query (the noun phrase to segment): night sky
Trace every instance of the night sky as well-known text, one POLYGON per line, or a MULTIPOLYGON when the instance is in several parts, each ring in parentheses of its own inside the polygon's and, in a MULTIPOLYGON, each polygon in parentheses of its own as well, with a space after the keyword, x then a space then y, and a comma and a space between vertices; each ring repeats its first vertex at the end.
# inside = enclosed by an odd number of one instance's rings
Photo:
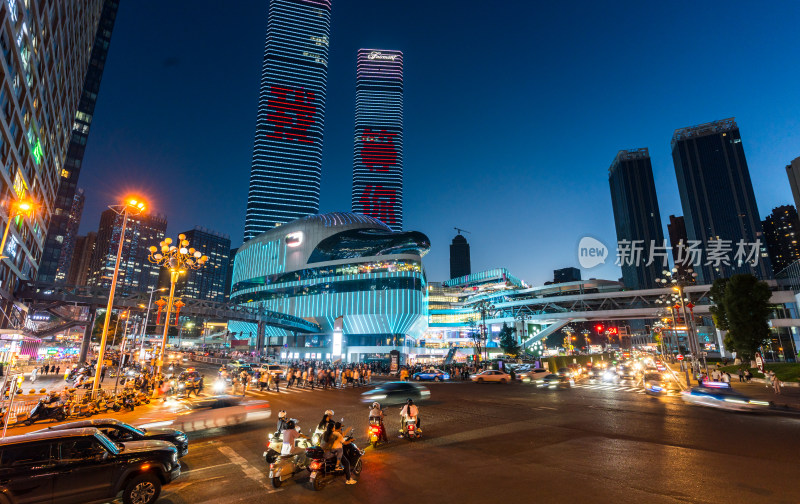
MULTIPOLYGON (((456 226, 469 230, 473 271, 503 266, 533 285, 552 279, 552 269, 577 265, 577 242, 589 234, 611 245, 616 239, 606 171, 620 148, 650 148, 662 219, 682 214, 669 143, 674 129, 734 116, 739 124, 762 219, 777 205, 793 203, 784 167, 800 153, 800 41, 797 36, 800 3, 793 1, 547 2, 424 0, 386 1, 334 0, 332 22, 320 212, 349 211, 352 177, 356 50, 363 47, 403 50, 405 62, 405 229, 426 232, 434 246, 424 261, 430 281, 449 277, 449 245, 456 226)), ((242 241, 268 2, 249 0, 223 2, 122 0, 79 183, 88 193, 80 232, 96 230, 101 210, 132 189, 149 197, 153 210, 168 215, 170 236, 199 225, 231 235, 234 247, 242 241)), ((584 277, 619 278, 619 269, 611 265, 583 271, 584 277)))

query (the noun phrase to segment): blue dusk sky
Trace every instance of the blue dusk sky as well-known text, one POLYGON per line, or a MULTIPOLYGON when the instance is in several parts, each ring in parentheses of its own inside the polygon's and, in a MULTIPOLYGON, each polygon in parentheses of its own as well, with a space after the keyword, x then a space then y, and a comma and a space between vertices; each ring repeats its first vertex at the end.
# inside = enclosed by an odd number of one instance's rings
MULTIPOLYGON (((426 232, 433 244, 424 262, 430 281, 449 278, 449 244, 457 226, 470 231, 473 271, 502 266, 535 286, 552 279, 552 269, 577 265, 577 243, 587 234, 610 244, 616 241, 607 170, 619 149, 650 148, 662 219, 682 214, 669 143, 675 129, 734 116, 740 129, 762 219, 777 205, 793 203, 784 167, 800 153, 800 38, 800 1, 688 1, 560 2, 432 0, 379 1, 333 0, 320 212, 349 211, 352 178, 356 51, 360 48, 402 49, 405 69, 405 229, 426 232)), ((88 194, 80 232, 97 230, 100 211, 131 189, 150 196, 152 209, 168 216, 170 236, 198 225, 229 234, 237 247, 242 240, 268 5, 267 1, 180 1, 122 0, 79 183, 88 194)), ((610 264, 583 271, 584 277, 619 278, 620 269, 610 264)))

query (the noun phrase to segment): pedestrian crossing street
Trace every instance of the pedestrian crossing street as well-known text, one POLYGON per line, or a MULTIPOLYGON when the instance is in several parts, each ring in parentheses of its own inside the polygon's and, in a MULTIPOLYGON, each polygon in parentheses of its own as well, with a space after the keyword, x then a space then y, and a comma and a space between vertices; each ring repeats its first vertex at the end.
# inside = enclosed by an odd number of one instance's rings
MULTIPOLYGON (((646 394, 645 389, 641 386, 633 386, 622 384, 599 383, 583 382, 581 383, 575 383, 573 387, 595 390, 613 391, 634 393, 641 394, 646 394)), ((666 396, 678 397, 680 395, 680 391, 671 389, 666 391, 666 396)))
MULTIPOLYGON (((274 388, 268 391, 266 389, 261 391, 257 388, 249 388, 246 393, 247 397, 261 397, 288 396, 295 395, 318 392, 325 392, 333 390, 345 390, 341 387, 332 389, 331 388, 325 389, 315 386, 312 390, 309 386, 305 388, 301 387, 292 387, 286 388, 282 386, 280 388, 280 392, 276 392, 274 388)), ((372 385, 368 384, 360 387, 356 387, 356 389, 362 389, 366 390, 372 385)))

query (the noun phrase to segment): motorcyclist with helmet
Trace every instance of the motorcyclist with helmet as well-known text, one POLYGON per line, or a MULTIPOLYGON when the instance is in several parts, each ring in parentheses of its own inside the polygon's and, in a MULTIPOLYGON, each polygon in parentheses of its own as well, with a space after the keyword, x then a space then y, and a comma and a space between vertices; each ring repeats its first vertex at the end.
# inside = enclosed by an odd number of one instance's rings
POLYGON ((388 442, 388 439, 386 431, 383 420, 384 420, 384 414, 379 403, 374 401, 370 410, 369 415, 369 419, 370 423, 377 421, 381 428, 381 439, 386 442, 388 442))
POLYGON ((278 413, 277 430, 278 433, 282 433, 288 428, 287 424, 289 420, 287 419, 285 410, 282 410, 278 413))

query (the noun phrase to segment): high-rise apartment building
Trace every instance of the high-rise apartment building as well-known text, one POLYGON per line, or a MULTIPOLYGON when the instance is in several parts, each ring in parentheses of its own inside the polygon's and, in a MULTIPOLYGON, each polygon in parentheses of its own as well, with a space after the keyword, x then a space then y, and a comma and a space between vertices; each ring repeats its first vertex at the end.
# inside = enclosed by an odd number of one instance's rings
POLYGON ((402 231, 403 175, 403 55, 401 51, 387 50, 359 49, 357 58, 356 103, 352 203, 353 212, 371 216, 385 223, 394 231, 402 231))
POLYGON ((194 299, 200 299, 221 302, 225 301, 226 278, 228 274, 229 260, 231 249, 231 241, 229 236, 208 230, 201 227, 197 227, 183 233, 191 246, 208 257, 208 261, 198 270, 188 270, 186 274, 181 276, 175 290, 182 295, 194 299))
POLYGON ((465 237, 459 233, 454 237, 450 246, 450 277, 451 279, 469 275, 471 274, 470 246, 465 237))
POLYGON ((620 259, 625 287, 632 289, 642 289, 655 287, 657 279, 665 268, 662 256, 653 254, 654 260, 648 265, 651 252, 664 252, 664 238, 650 157, 647 148, 620 150, 609 168, 609 182, 617 237, 620 247, 627 242, 630 252, 620 259))
POLYGON ((69 272, 66 281, 66 285, 83 286, 87 285, 92 257, 94 252, 97 236, 97 232, 90 232, 83 236, 77 236, 75 240, 74 251, 72 255, 69 272))
MULTIPOLYGON (((40 207, 34 218, 18 218, 12 225, 3 255, 7 256, 0 264, 0 298, 4 315, 0 326, 20 326, 23 322, 23 314, 13 303, 13 294, 20 281, 36 278, 48 225, 57 208, 56 197, 70 146, 71 135, 78 112, 87 73, 91 65, 91 51, 101 18, 104 0, 87 0, 76 2, 33 0, 7 0, 0 3, 0 109, 2 116, 0 124, 0 194, 5 204, 0 206, 0 221, 4 226, 8 219, 8 201, 16 198, 31 197, 37 201, 40 207)), ((72 205, 71 196, 66 205, 72 205)))
POLYGON ((787 175, 789 179, 791 189, 795 204, 795 208, 800 208, 800 157, 796 157, 790 164, 786 166, 787 175))
POLYGON ((772 213, 762 222, 763 230, 770 259, 773 273, 776 274, 800 258, 800 218, 794 206, 790 205, 784 205, 773 209, 772 213))
MULTIPOLYGON (((43 254, 37 276, 37 282, 64 282, 69 272, 71 259, 80 220, 80 212, 75 213, 76 189, 92 120, 118 8, 119 0, 103 0, 100 20, 94 35, 89 65, 84 79, 77 111, 71 126, 70 137, 65 159, 59 175, 60 181, 51 218, 48 225, 43 254)), ((81 195, 81 210, 83 198, 81 195)))
MULTIPOLYGON (((44 271, 44 258, 38 272, 37 281, 44 282, 65 282, 68 275, 85 202, 85 196, 82 188, 74 192, 72 204, 65 214, 59 207, 51 220, 51 224, 57 217, 62 225, 61 229, 64 233, 57 235, 52 242, 58 246, 57 265, 54 279, 48 271, 44 271)), ((48 257, 48 250, 46 246, 43 257, 48 257)), ((46 269, 50 270, 49 264, 46 269)))
MULTIPOLYGON (((153 213, 129 217, 126 225, 125 236, 119 270, 117 293, 127 294, 146 291, 158 284, 159 274, 159 267, 148 261, 149 247, 155 245, 164 239, 167 225, 167 218, 153 213)), ((110 287, 117 254, 123 217, 110 208, 102 213, 94 251, 91 261, 88 284, 105 288, 110 287)))
POLYGON ((319 209, 320 186, 331 11, 331 0, 271 0, 269 4, 268 23, 263 63, 244 233, 246 241, 278 225, 317 213, 319 209))
POLYGON ((734 117, 676 130, 671 141, 673 158, 686 227, 688 239, 700 241, 706 253, 700 265, 694 268, 698 274, 697 283, 711 283, 717 278, 730 276, 737 273, 751 273, 762 279, 771 278, 771 269, 763 235, 761 223, 740 133, 734 117), (706 265, 709 250, 721 250, 731 249, 728 254, 729 264, 706 265), (736 260, 740 242, 749 246, 743 248, 744 253, 736 260))

